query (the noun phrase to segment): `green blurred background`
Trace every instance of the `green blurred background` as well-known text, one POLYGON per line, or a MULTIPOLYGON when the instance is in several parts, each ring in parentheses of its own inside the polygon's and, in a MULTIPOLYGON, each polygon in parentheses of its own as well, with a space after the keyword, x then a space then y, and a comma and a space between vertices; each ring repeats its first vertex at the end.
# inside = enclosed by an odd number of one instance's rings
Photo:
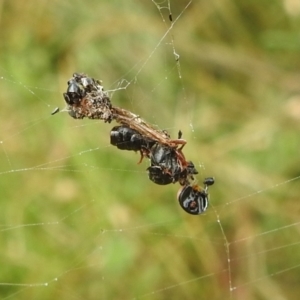
POLYGON ((0 90, 1 108, 0 193, 1 199, 0 222, 0 299, 287 299, 300 299, 299 195, 300 63, 300 5, 298 0, 186 1, 172 0, 160 3, 161 9, 152 1, 78 1, 0 1, 0 90), (109 133, 112 126, 95 120, 73 120, 66 112, 50 115, 55 107, 65 108, 62 95, 73 72, 82 72, 102 80, 114 104, 128 109, 175 136, 180 128, 188 142, 184 150, 186 157, 194 162, 199 172, 197 179, 201 182, 206 176, 214 176, 217 182, 210 190, 210 207, 205 215, 194 217, 183 212, 175 200, 179 185, 158 186, 148 180, 146 170, 148 162, 137 165, 140 155, 109 146, 109 133), (168 20, 171 11, 174 24, 168 20), (175 55, 181 55, 178 64, 175 55))

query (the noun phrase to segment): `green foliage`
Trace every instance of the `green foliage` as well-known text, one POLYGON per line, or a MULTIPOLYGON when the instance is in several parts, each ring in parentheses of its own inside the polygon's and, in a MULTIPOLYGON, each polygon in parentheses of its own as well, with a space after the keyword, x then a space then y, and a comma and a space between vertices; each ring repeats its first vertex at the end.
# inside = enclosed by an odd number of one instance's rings
POLYGON ((299 248, 287 246, 300 240, 296 228, 266 237, 264 233, 299 222, 299 190, 297 182, 273 186, 299 175, 299 122, 300 118, 299 53, 300 12, 295 1, 233 1, 194 1, 187 7, 186 1, 170 1, 173 21, 183 12, 170 31, 169 10, 163 9, 159 12, 152 1, 69 1, 2 1, 0 18, 1 136, 0 224, 1 262, 0 283, 20 283, 26 286, 3 284, 0 288, 0 299, 129 299, 143 297, 147 299, 230 299, 229 276, 224 236, 230 249, 232 285, 243 286, 231 295, 236 299, 298 299, 300 294, 299 284, 289 284, 299 280, 299 248), (199 182, 206 176, 214 176, 217 182, 211 189, 211 206, 205 215, 195 217, 185 214, 176 201, 177 185, 157 186, 148 180, 146 170, 148 162, 137 165, 139 155, 112 147, 109 143, 109 132, 113 125, 89 120, 73 120, 64 112, 51 116, 51 111, 57 106, 63 108, 63 93, 73 72, 82 72, 102 80, 106 90, 116 90, 112 95, 112 103, 129 109, 176 137, 179 128, 188 142, 184 149, 185 156, 197 165, 199 182), (291 267, 286 277, 270 275, 291 267), (173 53, 174 48, 180 56, 178 64, 173 53), (117 89, 127 83, 131 81, 126 89, 117 89), (48 286, 29 286, 47 282, 48 286), (217 222, 219 216, 225 235, 217 222), (282 245, 287 249, 271 250, 282 245))

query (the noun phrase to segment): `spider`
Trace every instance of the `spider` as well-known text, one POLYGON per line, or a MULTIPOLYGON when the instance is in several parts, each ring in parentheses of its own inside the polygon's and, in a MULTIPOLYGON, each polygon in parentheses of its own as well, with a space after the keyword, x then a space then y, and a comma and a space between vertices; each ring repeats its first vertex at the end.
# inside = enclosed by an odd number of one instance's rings
POLYGON ((185 211, 190 214, 194 215, 198 215, 206 211, 206 210, 208 206, 208 186, 209 186, 213 185, 215 181, 213 177, 207 177, 209 178, 205 178, 204 182, 205 187, 203 188, 197 185, 187 185, 181 188, 178 193, 177 197, 180 205, 183 209, 185 211))

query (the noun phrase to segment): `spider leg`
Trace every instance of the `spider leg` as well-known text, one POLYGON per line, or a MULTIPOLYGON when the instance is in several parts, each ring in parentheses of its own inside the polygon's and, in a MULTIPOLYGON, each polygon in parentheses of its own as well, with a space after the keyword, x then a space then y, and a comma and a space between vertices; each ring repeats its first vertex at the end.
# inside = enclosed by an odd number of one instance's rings
POLYGON ((140 152, 140 159, 137 164, 140 164, 142 161, 144 157, 144 155, 141 149, 140 152))
POLYGON ((150 151, 147 149, 142 147, 140 151, 140 159, 137 164, 140 164, 142 161, 144 157, 148 157, 149 159, 149 155, 150 151))
POLYGON ((179 166, 180 166, 181 170, 183 170, 187 168, 188 164, 188 162, 187 162, 185 157, 182 151, 182 147, 181 147, 177 149, 176 150, 176 154, 179 166))
POLYGON ((177 145, 182 145, 176 150, 180 150, 181 151, 186 144, 187 143, 186 140, 182 139, 172 139, 168 141, 168 144, 173 148, 175 148, 179 146, 177 145))

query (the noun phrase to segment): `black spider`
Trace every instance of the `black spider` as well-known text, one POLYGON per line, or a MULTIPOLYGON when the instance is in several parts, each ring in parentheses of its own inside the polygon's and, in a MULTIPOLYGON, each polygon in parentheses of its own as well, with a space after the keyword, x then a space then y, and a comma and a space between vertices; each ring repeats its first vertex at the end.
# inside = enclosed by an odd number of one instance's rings
POLYGON ((188 213, 193 215, 197 215, 202 213, 205 212, 208 206, 208 186, 210 186, 214 184, 214 178, 210 177, 209 178, 205 178, 204 183, 205 187, 203 188, 197 185, 187 185, 183 187, 182 188, 178 193, 178 200, 181 207, 188 213))

